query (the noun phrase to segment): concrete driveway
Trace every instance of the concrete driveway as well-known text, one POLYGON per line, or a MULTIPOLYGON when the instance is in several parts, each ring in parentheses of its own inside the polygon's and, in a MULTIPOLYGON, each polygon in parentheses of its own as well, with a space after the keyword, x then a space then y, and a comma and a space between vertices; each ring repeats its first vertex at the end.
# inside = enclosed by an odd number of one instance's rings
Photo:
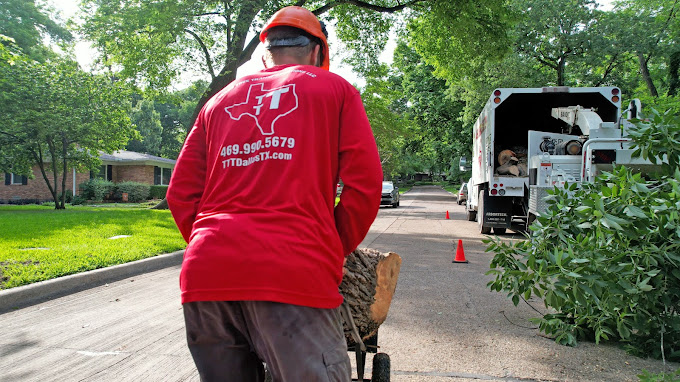
MULTIPOLYGON (((378 342, 382 351, 391 355, 393 381, 447 382, 481 380, 504 381, 635 381, 643 368, 657 373, 665 369, 660 361, 645 360, 630 356, 616 346, 582 343, 574 348, 561 346, 542 336, 528 320, 544 310, 540 301, 530 301, 534 308, 522 303, 516 308, 502 293, 490 292, 485 286, 491 277, 485 276, 492 254, 485 252, 476 224, 465 220, 464 207, 456 204, 455 196, 437 187, 417 187, 402 196, 400 208, 382 208, 370 232, 361 246, 400 253, 403 261, 397 289, 387 320, 380 328, 378 342), (458 239, 463 239, 467 264, 452 263, 458 239)), ((103 285, 0 315, 0 381, 199 381, 185 343, 178 285, 178 265, 103 285)), ((519 240, 521 236, 503 235, 505 240, 519 240)), ((365 371, 370 378, 370 354, 365 371)), ((680 365, 672 363, 666 367, 675 371, 680 365)))

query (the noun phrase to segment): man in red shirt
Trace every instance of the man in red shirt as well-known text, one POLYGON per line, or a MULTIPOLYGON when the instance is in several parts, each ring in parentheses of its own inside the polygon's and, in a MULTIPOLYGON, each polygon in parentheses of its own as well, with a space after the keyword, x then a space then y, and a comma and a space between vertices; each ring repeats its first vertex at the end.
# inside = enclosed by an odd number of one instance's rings
POLYGON ((286 7, 274 14, 259 36, 268 51, 263 59, 266 69, 232 82, 206 103, 187 138, 178 159, 166 196, 175 221, 188 244, 184 256, 180 284, 189 347, 202 380, 263 381, 263 361, 275 381, 349 381, 351 369, 338 308, 343 299, 339 292, 344 258, 360 244, 377 214, 381 196, 382 171, 375 141, 358 91, 341 77, 329 72, 328 47, 324 27, 310 11, 299 7, 286 7), (345 182, 339 205, 335 206, 335 187, 340 177, 345 182))

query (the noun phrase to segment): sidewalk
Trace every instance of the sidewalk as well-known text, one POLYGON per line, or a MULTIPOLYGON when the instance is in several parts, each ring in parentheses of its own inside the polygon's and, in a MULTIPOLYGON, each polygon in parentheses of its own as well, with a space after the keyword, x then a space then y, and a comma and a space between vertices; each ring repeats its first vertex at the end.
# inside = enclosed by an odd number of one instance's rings
POLYGON ((2 381, 199 381, 198 376, 184 340, 184 329, 178 283, 179 266, 175 265, 78 292, 0 315, 0 373, 2 381))

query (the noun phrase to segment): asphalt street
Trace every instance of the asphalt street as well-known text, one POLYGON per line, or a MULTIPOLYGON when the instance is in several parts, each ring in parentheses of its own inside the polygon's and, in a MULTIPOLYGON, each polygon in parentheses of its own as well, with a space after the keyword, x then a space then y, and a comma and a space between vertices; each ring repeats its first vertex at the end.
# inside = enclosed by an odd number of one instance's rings
MULTIPOLYGON (((545 310, 540 301, 530 301, 515 307, 505 294, 489 291, 485 284, 492 279, 485 275, 493 254, 487 253, 475 223, 466 221, 463 207, 457 205, 455 196, 436 186, 416 187, 403 195, 400 208, 381 208, 379 215, 361 246, 399 254, 403 261, 396 292, 386 321, 379 330, 378 346, 391 357, 392 381, 446 382, 483 380, 498 381, 635 381, 643 369, 655 372, 680 368, 678 364, 663 365, 661 361, 641 359, 628 355, 616 345, 581 343, 576 347, 564 347, 543 336, 529 320, 545 310), (463 243, 467 264, 452 263, 459 238, 463 243)), ((199 381, 185 342, 178 284, 179 265, 170 266, 101 285, 89 278, 91 288, 0 314, 0 381, 199 381)), ((502 235, 503 240, 522 240, 520 235, 502 235)), ((370 378, 371 358, 369 354, 366 372, 370 378)), ((48 288, 58 288, 58 283, 53 283, 48 288)))

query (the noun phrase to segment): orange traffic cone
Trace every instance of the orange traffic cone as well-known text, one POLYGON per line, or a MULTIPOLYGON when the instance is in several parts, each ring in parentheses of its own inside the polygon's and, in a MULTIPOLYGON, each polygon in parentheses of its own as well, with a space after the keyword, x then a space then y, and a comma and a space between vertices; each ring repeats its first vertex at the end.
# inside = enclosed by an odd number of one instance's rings
POLYGON ((446 214, 446 219, 450 219, 449 211, 447 209, 446 214))
POLYGON ((468 262, 465 257, 464 251, 463 244, 461 239, 459 239, 455 258, 452 263, 468 263, 468 262))

